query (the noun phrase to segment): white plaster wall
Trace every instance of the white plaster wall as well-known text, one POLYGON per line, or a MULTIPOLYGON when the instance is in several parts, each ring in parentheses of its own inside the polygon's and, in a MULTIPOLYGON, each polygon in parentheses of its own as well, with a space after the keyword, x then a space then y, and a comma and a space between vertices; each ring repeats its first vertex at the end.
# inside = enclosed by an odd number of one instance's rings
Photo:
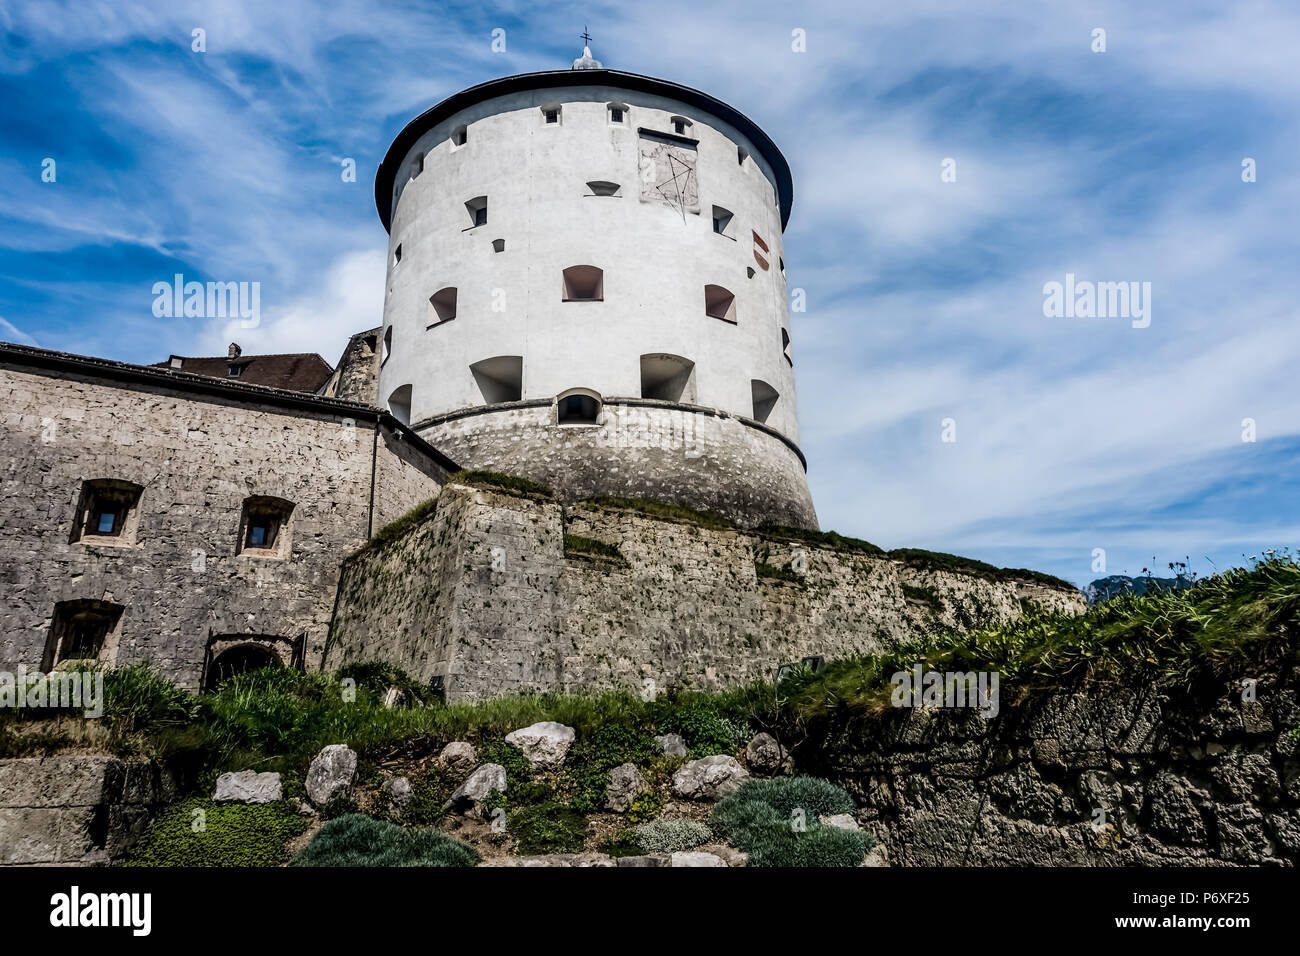
POLYGON ((468 367, 498 354, 523 356, 523 399, 546 398, 573 387, 593 388, 607 398, 640 396, 640 355, 671 352, 696 362, 696 403, 751 416, 751 378, 767 381, 782 395, 767 423, 798 442, 793 371, 782 352, 781 329, 788 326, 780 216, 773 175, 754 145, 728 124, 695 107, 663 97, 601 86, 519 92, 478 103, 429 130, 410 150, 396 182, 384 324, 393 328, 392 349, 380 372, 381 401, 402 385, 413 385, 411 422, 483 402, 468 367), (638 127, 671 133, 674 114, 693 121, 687 135, 698 140, 699 215, 640 201, 638 127), (583 263, 604 269, 604 302, 562 302, 562 269, 583 263), (737 295, 736 325, 704 313, 704 285, 720 284, 737 295), (435 326, 428 298, 446 285, 458 288, 457 318, 435 326), (488 223, 473 229, 464 202, 479 195, 488 196, 488 223), (713 233, 711 212, 715 203, 734 212, 728 238, 713 233), (609 180, 624 186, 619 198, 587 196, 589 180, 609 180), (770 271, 761 270, 753 257, 752 229, 768 243, 770 271), (606 103, 628 104, 624 125, 609 124, 606 103), (545 125, 541 106, 562 104, 562 123, 545 125), (468 143, 456 148, 449 137, 461 124, 468 124, 468 143), (425 153, 423 173, 409 179, 414 155, 425 153), (750 153, 743 166, 737 162, 737 144, 750 153), (505 239, 505 252, 493 252, 493 239, 505 239))

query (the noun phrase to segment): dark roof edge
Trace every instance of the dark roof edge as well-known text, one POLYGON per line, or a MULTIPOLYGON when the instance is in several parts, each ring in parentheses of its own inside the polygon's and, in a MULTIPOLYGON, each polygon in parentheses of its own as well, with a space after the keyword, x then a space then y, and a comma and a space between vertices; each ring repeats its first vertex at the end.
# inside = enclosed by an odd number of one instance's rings
POLYGON ((139 365, 10 343, 0 342, 0 361, 25 366, 71 372, 103 378, 171 388, 181 391, 219 396, 237 401, 258 402, 302 410, 341 414, 376 422, 383 413, 373 406, 267 386, 224 380, 166 368, 139 365))
POLYGON ((777 146, 761 128, 737 109, 703 92, 665 80, 614 70, 560 70, 518 74, 488 81, 455 93, 413 119, 397 135, 378 168, 375 181, 375 200, 380 219, 386 230, 391 228, 392 194, 397 172, 403 158, 419 137, 446 118, 479 102, 511 93, 544 88, 606 85, 664 96, 704 109, 738 129, 748 137, 765 158, 776 176, 783 229, 787 226, 792 206, 793 183, 789 165, 777 146))
POLYGON ((463 470, 461 465, 455 462, 424 439, 408 425, 403 423, 386 411, 380 411, 378 417, 381 427, 386 428, 398 434, 400 438, 408 443, 450 474, 463 470))

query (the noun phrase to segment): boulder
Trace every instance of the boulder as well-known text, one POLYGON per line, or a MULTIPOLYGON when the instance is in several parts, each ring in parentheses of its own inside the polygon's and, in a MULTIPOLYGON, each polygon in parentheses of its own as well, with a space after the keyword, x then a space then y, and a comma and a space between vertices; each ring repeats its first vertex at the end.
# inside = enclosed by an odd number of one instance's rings
POLYGON ((454 741, 447 744, 440 753, 436 762, 440 768, 458 774, 470 774, 478 765, 478 755, 472 744, 462 741, 454 741))
POLYGON ((500 764, 484 764, 476 769, 454 793, 444 805, 444 810, 452 810, 460 812, 478 809, 491 792, 505 792, 507 787, 506 771, 500 764))
POLYGON ((512 732, 505 737, 505 741, 521 751, 534 769, 557 767, 562 764, 575 738, 574 728, 552 721, 544 721, 512 732))
POLYGON ((660 746, 663 752, 666 756, 678 757, 687 757, 687 750, 683 736, 676 734, 666 734, 664 735, 658 735, 653 738, 660 746))
POLYGON ((326 804, 334 797, 348 790, 352 785, 357 769, 357 754, 344 744, 335 744, 324 747, 311 762, 305 783, 305 787, 308 797, 318 806, 326 804))
POLYGON ((622 764, 610 771, 605 804, 607 809, 617 812, 622 812, 628 809, 637 796, 649 789, 649 785, 635 765, 629 762, 622 764))
POLYGON ((751 771, 762 774, 774 774, 780 770, 784 762, 784 754, 778 741, 771 735, 761 731, 749 741, 745 751, 746 763, 751 771))
POLYGON ((675 867, 726 867, 727 863, 720 857, 712 853, 706 852, 674 852, 671 856, 670 866, 675 867))
POLYGON ((227 772, 218 777, 215 791, 212 798, 214 802, 239 802, 249 804, 264 804, 280 800, 282 796, 281 778, 279 773, 271 772, 258 773, 252 770, 245 770, 236 772, 227 772))
POLYGON ((860 831, 860 827, 852 815, 847 813, 827 815, 819 817, 820 821, 823 825, 853 831, 860 831))
POLYGON ((686 764, 674 774, 671 783, 674 794, 680 797, 697 800, 717 800, 734 793, 749 776, 748 772, 730 755, 715 755, 692 761, 686 764))
POLYGON ((385 781, 381 789, 388 799, 391 805, 400 810, 406 808, 411 798, 413 789, 408 777, 397 777, 385 781))

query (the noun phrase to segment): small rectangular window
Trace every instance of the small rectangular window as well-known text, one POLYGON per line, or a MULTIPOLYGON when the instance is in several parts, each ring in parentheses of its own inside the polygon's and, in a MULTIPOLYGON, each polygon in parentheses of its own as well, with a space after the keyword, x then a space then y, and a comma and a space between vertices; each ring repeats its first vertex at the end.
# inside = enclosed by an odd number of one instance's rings
POLYGON ((617 107, 610 110, 610 120, 614 123, 624 123, 624 113, 622 109, 617 107))
POLYGON ((487 224, 487 207, 485 205, 474 210, 474 226, 480 226, 487 224))
POLYGON ((546 124, 557 124, 559 121, 559 109, 547 109, 544 111, 546 124))

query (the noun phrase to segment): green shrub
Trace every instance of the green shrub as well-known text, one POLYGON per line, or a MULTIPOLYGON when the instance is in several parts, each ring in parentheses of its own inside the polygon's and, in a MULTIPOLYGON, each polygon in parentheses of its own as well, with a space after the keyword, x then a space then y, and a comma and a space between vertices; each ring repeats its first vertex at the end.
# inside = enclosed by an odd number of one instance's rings
POLYGON ((404 829, 392 823, 353 813, 325 823, 308 845, 293 861, 294 866, 315 867, 343 866, 404 867, 467 867, 476 865, 481 860, 477 851, 436 830, 428 828, 404 829))
POLYGON ((686 742, 691 759, 720 754, 733 754, 748 737, 748 728, 720 712, 717 702, 701 695, 668 703, 669 709, 659 718, 659 725, 663 732, 680 734, 686 742))
POLYGON ((518 851, 525 855, 532 855, 581 852, 584 847, 588 827, 584 814, 569 806, 552 801, 510 811, 506 818, 507 832, 516 839, 518 851))
POLYGON ((735 847, 749 854, 749 865, 759 867, 850 867, 859 865, 866 853, 876 842, 871 834, 822 825, 820 816, 848 812, 854 807, 847 792, 827 781, 809 777, 748 780, 733 794, 718 803, 711 817, 713 829, 735 847))
POLYGON ((677 819, 661 819, 639 825, 633 830, 637 845, 646 853, 670 853, 688 850, 709 841, 714 834, 706 824, 683 818, 677 819))
POLYGON ((599 727, 591 734, 576 741, 567 755, 564 771, 567 787, 572 793, 571 806, 583 812, 595 812, 604 805, 609 773, 614 767, 630 762, 642 768, 663 754, 649 732, 630 722, 611 722, 599 727))
POLYGON ((153 821, 128 855, 126 866, 243 867, 275 867, 288 861, 287 843, 307 827, 304 818, 284 802, 255 805, 215 803, 207 798, 193 798, 169 807, 153 821))
POLYGON ((638 824, 654 819, 662 811, 664 804, 664 798, 658 790, 648 790, 636 796, 624 814, 629 823, 638 824))

